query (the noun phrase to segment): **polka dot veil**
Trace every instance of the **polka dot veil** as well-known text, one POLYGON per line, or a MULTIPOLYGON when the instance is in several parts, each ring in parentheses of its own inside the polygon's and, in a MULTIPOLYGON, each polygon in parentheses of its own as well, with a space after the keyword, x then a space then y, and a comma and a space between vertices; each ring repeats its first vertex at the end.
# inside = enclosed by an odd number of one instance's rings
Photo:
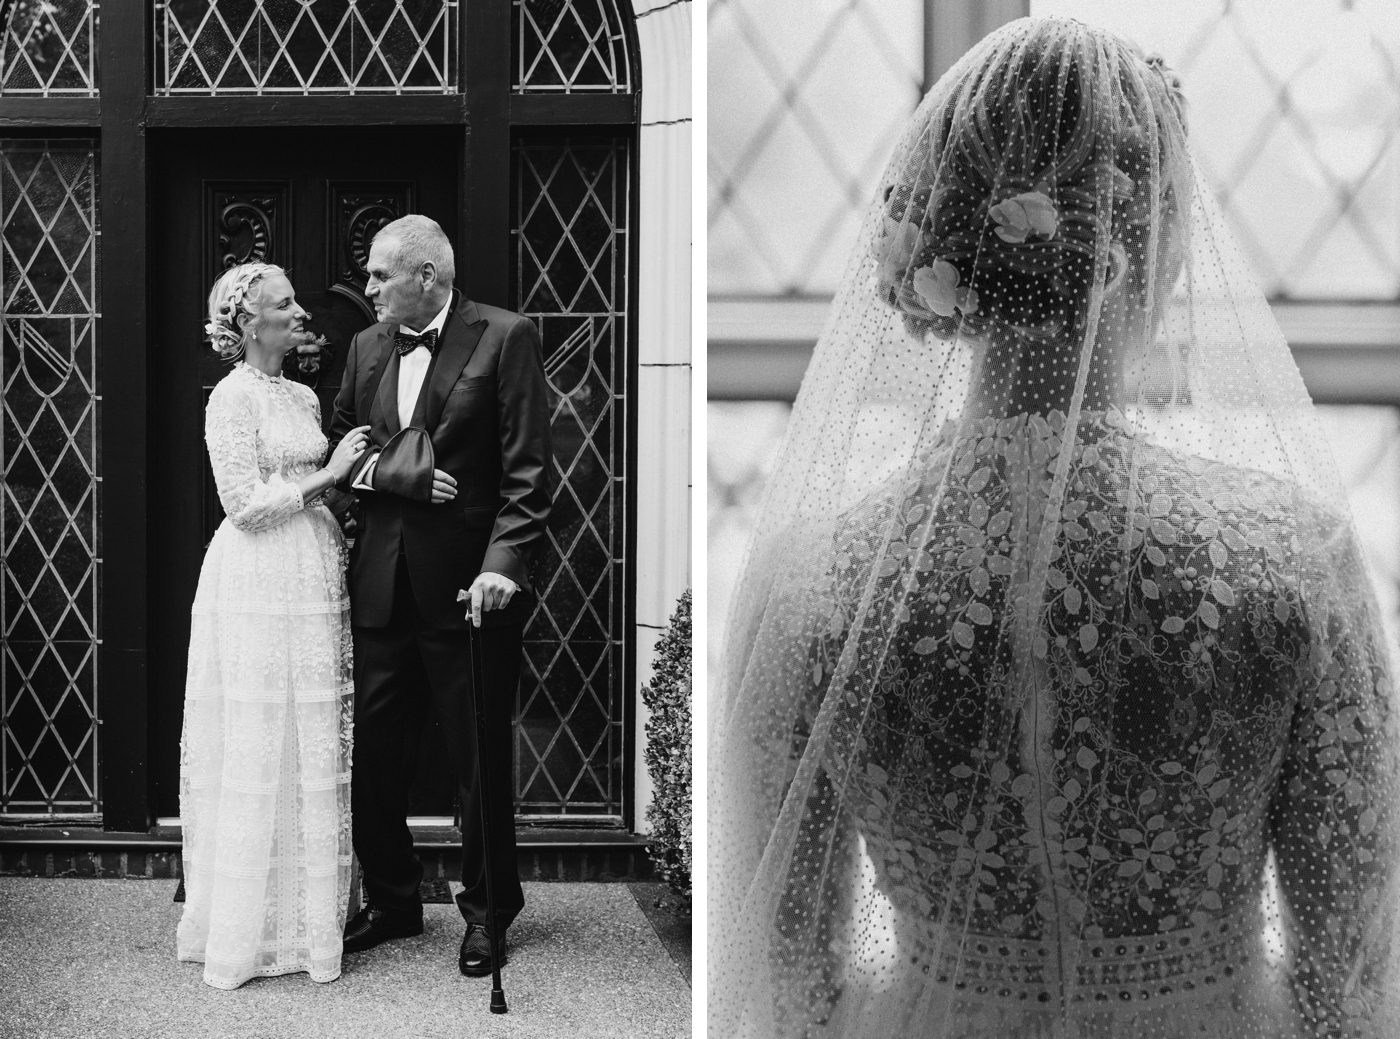
POLYGON ((1023 19, 991 34, 941 79, 922 103, 888 162, 802 388, 737 590, 709 722, 709 993, 711 1034, 743 1036, 1166 1039, 1400 1035, 1396 955, 1398 754, 1388 657, 1336 471, 1289 349, 1189 153, 1186 109, 1172 72, 1122 38, 1067 19, 1023 19))

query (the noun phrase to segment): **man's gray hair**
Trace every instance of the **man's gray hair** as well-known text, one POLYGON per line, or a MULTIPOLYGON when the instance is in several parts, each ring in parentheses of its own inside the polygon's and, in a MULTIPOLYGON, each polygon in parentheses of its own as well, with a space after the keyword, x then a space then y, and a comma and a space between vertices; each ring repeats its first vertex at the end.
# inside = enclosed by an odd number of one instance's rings
POLYGON ((423 263, 430 262, 434 264, 439 282, 450 288, 455 279, 455 266, 453 248, 438 222, 419 214, 408 214, 385 225, 374 236, 375 242, 381 238, 394 239, 398 244, 394 261, 397 271, 418 271, 423 263))

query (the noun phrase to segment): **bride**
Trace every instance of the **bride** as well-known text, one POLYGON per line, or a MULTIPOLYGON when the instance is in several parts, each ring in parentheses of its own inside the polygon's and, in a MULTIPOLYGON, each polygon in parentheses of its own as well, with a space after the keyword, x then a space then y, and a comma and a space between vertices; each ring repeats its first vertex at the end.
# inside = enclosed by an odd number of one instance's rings
POLYGON ((351 645, 341 532, 319 497, 345 476, 365 445, 366 426, 351 431, 327 461, 317 398, 311 390, 280 375, 284 355, 304 338, 305 313, 280 267, 254 263, 231 268, 210 291, 207 336, 224 359, 242 358, 212 392, 206 411, 206 440, 225 519, 209 544, 194 601, 181 748, 181 812, 186 900, 177 933, 178 959, 204 962, 204 981, 219 988, 233 989, 253 976, 306 971, 318 983, 338 978, 350 872, 351 645))
POLYGON ((988 36, 935 85, 895 149, 799 397, 737 594, 711 728, 710 1031, 743 1036, 1162 1039, 1400 1035, 1397 923, 1397 730, 1387 656, 1348 514, 1312 407, 1280 333, 1190 156, 1178 83, 1128 41, 1074 21, 1022 19, 988 36))

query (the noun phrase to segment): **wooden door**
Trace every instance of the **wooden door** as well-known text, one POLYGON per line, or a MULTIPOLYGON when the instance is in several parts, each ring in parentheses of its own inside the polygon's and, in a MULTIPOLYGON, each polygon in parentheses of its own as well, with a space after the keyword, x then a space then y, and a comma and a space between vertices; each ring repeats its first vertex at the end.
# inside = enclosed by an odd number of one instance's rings
MULTIPOLYGON (((378 128, 365 129, 233 128, 152 132, 151 320, 149 421, 152 445, 149 472, 151 647, 151 752, 156 816, 178 815, 178 765, 190 608, 205 547, 222 517, 203 442, 203 412, 209 393, 229 368, 201 339, 209 290, 218 273, 236 263, 257 260, 284 266, 302 305, 311 312, 310 329, 328 339, 329 355, 318 373, 299 372, 290 357, 285 373, 314 385, 328 425, 351 336, 374 321, 363 295, 363 265, 373 233, 392 217, 417 211, 435 218, 451 236, 458 225, 461 131, 378 128)), ((434 725, 421 746, 404 748, 419 761, 412 815, 452 815, 455 795, 434 725)), ((108 266, 125 260, 107 255, 108 266)))

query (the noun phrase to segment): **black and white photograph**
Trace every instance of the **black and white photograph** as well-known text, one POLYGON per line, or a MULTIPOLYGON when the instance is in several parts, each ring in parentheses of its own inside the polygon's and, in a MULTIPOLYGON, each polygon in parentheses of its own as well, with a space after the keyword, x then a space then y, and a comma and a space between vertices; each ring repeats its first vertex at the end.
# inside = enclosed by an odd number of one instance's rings
POLYGON ((1371 0, 988 0, 710 1, 707 5, 707 457, 706 738, 707 1034, 781 1039, 1271 1039, 1400 1036, 1400 718, 1394 685, 1400 576, 1400 8, 1371 0))
POLYGON ((1376 0, 0 0, 0 1039, 452 1039, 1396 1039, 1400 1026, 1400 5, 1376 0))
POLYGON ((691 1035, 692 28, 690 0, 0 0, 0 659, 0 1037, 45 1037, 683 1037, 691 1035))

